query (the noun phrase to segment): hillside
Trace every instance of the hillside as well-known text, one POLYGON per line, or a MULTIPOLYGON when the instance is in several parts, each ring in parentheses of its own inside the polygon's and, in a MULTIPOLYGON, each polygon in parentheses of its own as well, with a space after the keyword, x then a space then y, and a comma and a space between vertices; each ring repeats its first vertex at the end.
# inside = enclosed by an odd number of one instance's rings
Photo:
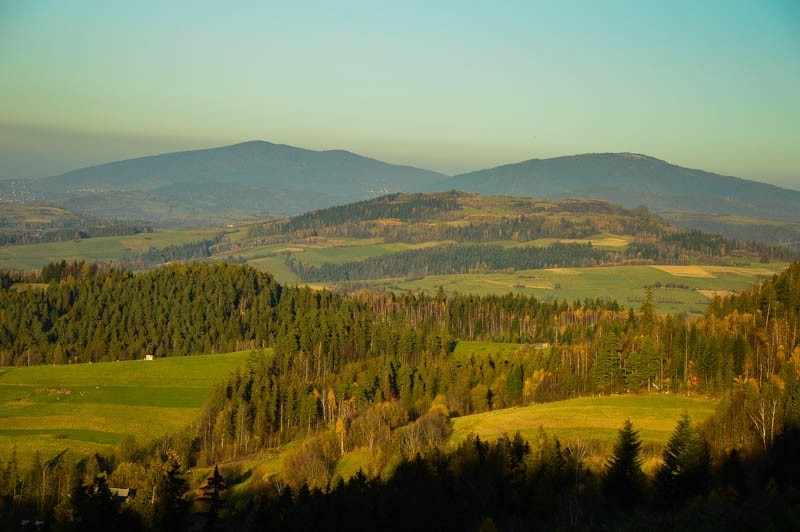
POLYGON ((15 445, 22 462, 27 464, 37 449, 46 459, 65 449, 79 456, 91 451, 106 452, 126 436, 135 438, 139 444, 148 445, 152 439, 182 430, 197 417, 204 402, 214 386, 247 360, 249 352, 233 353, 200 357, 178 357, 148 361, 136 361, 11 368, 0 370, 0 406, 5 414, 0 419, 0 454, 8 456, 15 445))
POLYGON ((629 207, 644 205, 655 211, 685 211, 779 218, 800 222, 800 192, 758 182, 677 166, 649 156, 629 153, 579 154, 578 155, 545 159, 535 159, 459 175, 435 184, 435 190, 457 189, 484 194, 502 194, 548 198, 582 197, 607 200, 629 207))
POLYGON ((716 235, 675 229, 645 208, 626 209, 604 201, 571 199, 551 200, 478 195, 453 191, 427 194, 396 194, 308 213, 296 217, 248 227, 246 235, 223 243, 221 247, 247 260, 272 258, 281 261, 300 281, 325 283, 400 278, 498 273, 513 274, 518 270, 532 270, 620 265, 686 265, 692 263, 747 266, 751 262, 774 259, 789 260, 795 255, 787 249, 728 240, 716 235), (335 253, 323 250, 330 247, 339 248, 335 253), (251 250, 261 248, 262 252, 254 256, 251 250))
POLYGON ((390 191, 409 191, 423 189, 444 176, 435 172, 385 163, 342 150, 316 151, 260 141, 252 141, 218 148, 171 153, 116 162, 76 170, 60 175, 41 179, 0 183, 0 197, 7 195, 5 189, 27 187, 32 198, 45 199, 88 213, 142 218, 173 223, 187 217, 237 210, 293 213, 372 196, 390 191))
POLYGON ((774 245, 779 245, 796 250, 800 249, 800 223, 772 218, 755 218, 742 216, 681 212, 665 212, 658 213, 672 225, 681 229, 695 229, 705 232, 719 234, 728 238, 747 241, 756 241, 774 245))

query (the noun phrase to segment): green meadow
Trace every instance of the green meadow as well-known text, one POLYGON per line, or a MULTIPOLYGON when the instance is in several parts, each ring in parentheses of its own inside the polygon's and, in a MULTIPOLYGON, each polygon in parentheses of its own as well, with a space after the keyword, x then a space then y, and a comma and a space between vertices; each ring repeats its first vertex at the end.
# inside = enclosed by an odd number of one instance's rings
MULTIPOLYGON (((504 434, 512 437, 517 430, 531 445, 536 445, 540 427, 551 437, 558 437, 563 447, 574 446, 579 439, 587 446, 585 465, 597 470, 602 468, 604 461, 610 454, 620 428, 626 418, 630 418, 641 436, 646 469, 652 470, 659 461, 663 448, 673 431, 680 416, 686 411, 696 423, 709 418, 718 404, 712 399, 671 395, 622 395, 616 396, 589 397, 499 410, 451 419, 453 432, 447 445, 452 449, 472 433, 490 441, 504 434)), ((257 486, 269 483, 271 478, 280 472, 281 456, 277 451, 260 458, 236 465, 237 475, 247 480, 233 487, 234 494, 240 495, 257 486)), ((365 449, 356 449, 342 456, 336 463, 333 476, 347 479, 358 472, 368 455, 365 449)), ((466 345, 464 350, 475 349, 481 352, 481 345, 466 345)), ((501 344, 500 350, 508 351, 508 346, 518 347, 518 344, 501 344)), ((293 449, 297 444, 293 443, 283 447, 282 451, 293 449)))
POLYGON ((577 398, 569 400, 504 409, 454 418, 451 442, 455 445, 471 433, 486 439, 493 439, 504 433, 511 437, 518 430, 527 441, 536 442, 540 426, 547 434, 557 436, 564 445, 569 445, 581 440, 590 446, 590 454, 597 456, 609 454, 619 431, 625 419, 631 419, 642 440, 645 457, 650 461, 659 456, 682 414, 687 412, 695 423, 701 422, 711 416, 718 402, 710 398, 672 395, 631 394, 577 398))
POLYGON ((211 237, 219 231, 159 231, 152 233, 141 233, 136 235, 79 239, 67 241, 0 247, 0 269, 25 270, 38 269, 51 262, 81 260, 92 262, 117 260, 147 251, 151 248, 157 249, 200 241, 211 237))
POLYGON ((621 266, 524 270, 508 273, 467 274, 444 276, 429 276, 419 279, 391 279, 363 282, 362 285, 376 289, 389 289, 397 291, 425 291, 433 293, 441 286, 447 293, 504 294, 511 292, 536 297, 544 301, 562 300, 571 301, 588 298, 601 298, 618 301, 621 305, 637 308, 643 302, 647 286, 653 287, 657 311, 661 313, 702 313, 715 292, 723 293, 747 288, 759 279, 769 277, 785 268, 787 264, 774 262, 770 264, 742 267, 694 266, 690 268, 703 272, 683 271, 667 271, 651 266, 621 266))
MULTIPOLYGON (((747 288, 760 278, 768 278, 786 268, 786 263, 773 262, 735 267, 697 265, 661 268, 647 265, 521 270, 508 273, 485 273, 363 280, 313 285, 348 290, 363 288, 381 290, 434 292, 441 286, 447 293, 506 294, 510 292, 537 297, 544 301, 600 298, 617 301, 627 307, 638 307, 643 302, 647 285, 653 287, 657 312, 697 314, 702 313, 715 293, 727 293, 747 288)), ((453 242, 429 241, 415 244, 387 243, 375 238, 314 238, 256 247, 233 253, 255 267, 273 274, 279 282, 294 284, 302 282, 285 264, 288 253, 298 261, 317 266, 328 263, 335 264, 385 255, 405 250, 444 245, 453 242)), ((546 246, 556 242, 592 242, 593 246, 610 250, 623 248, 631 242, 630 236, 599 233, 585 239, 577 240, 547 238, 525 242, 497 241, 493 243, 508 247, 531 246, 546 246)), ((226 234, 226 240, 241 240, 243 231, 226 234)), ((223 259, 225 255, 217 255, 215 259, 223 259)))
POLYGON ((456 345, 452 355, 454 358, 468 360, 473 356, 477 358, 490 356, 498 356, 502 357, 507 356, 526 346, 526 344, 502 342, 459 341, 456 345))
POLYGON ((245 362, 250 351, 225 354, 89 364, 11 368, 0 369, 0 456, 7 456, 15 446, 21 461, 26 463, 37 449, 43 456, 51 456, 65 449, 76 454, 107 450, 125 435, 132 435, 140 443, 146 443, 165 434, 178 431, 195 421, 211 389, 245 362))

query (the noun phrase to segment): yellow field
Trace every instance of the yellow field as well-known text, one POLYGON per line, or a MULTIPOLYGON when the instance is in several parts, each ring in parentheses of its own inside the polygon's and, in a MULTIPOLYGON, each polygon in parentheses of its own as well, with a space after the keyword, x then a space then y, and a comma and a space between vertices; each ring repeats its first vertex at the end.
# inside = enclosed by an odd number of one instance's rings
POLYGON ((716 400, 706 398, 654 394, 650 395, 618 395, 598 397, 588 397, 500 410, 454 418, 451 442, 456 445, 472 432, 484 439, 493 439, 502 434, 512 435, 518 430, 527 441, 535 442, 541 426, 548 435, 556 435, 565 447, 579 440, 589 444, 595 465, 599 465, 608 456, 624 420, 630 417, 643 442, 643 452, 648 468, 655 467, 665 444, 683 413, 687 412, 695 423, 701 422, 711 416, 717 404, 716 400))
POLYGON ((697 292, 711 299, 718 296, 723 297, 731 295, 737 292, 726 290, 697 290, 697 292))
POLYGON ((578 275, 578 271, 568 268, 547 268, 542 271, 550 272, 555 274, 566 275, 578 275))
POLYGON ((686 277, 714 278, 716 276, 710 273, 705 267, 695 266, 659 265, 654 265, 653 268, 660 270, 675 276, 686 277))

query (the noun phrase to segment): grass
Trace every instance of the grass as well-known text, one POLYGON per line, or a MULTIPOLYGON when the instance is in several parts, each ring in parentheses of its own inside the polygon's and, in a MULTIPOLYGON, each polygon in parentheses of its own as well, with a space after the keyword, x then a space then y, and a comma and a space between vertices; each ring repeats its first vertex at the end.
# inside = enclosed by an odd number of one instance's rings
POLYGON ((454 418, 450 441, 455 444, 464 440, 468 434, 473 433, 485 439, 493 439, 502 434, 512 435, 518 430, 526 440, 535 441, 540 426, 549 434, 556 435, 563 443, 568 444, 579 438, 592 446, 594 454, 598 457, 609 454, 618 432, 626 418, 631 419, 642 440, 646 458, 651 461, 658 457, 683 412, 687 412, 695 423, 709 418, 718 403, 714 400, 705 398, 670 395, 614 395, 599 397, 586 397, 563 401, 512 408, 454 418))
POLYGON ((509 274, 496 273, 441 276, 430 276, 415 280, 387 279, 362 283, 370 288, 435 292, 441 285, 447 293, 504 294, 511 292, 535 296, 544 301, 561 300, 571 301, 588 298, 600 298, 617 301, 624 306, 637 308, 643 302, 647 286, 652 286, 660 283, 662 287, 653 289, 656 302, 656 310, 661 313, 702 313, 711 299, 701 291, 735 291, 749 287, 758 277, 772 275, 786 267, 786 263, 771 263, 766 265, 733 268, 712 266, 692 266, 707 272, 702 276, 688 277, 650 266, 619 266, 584 268, 525 270, 509 274), (687 288, 666 288, 668 283, 683 285, 687 288))
POLYGON ((555 243, 572 244, 582 244, 591 243, 593 247, 600 249, 619 250, 629 245, 633 240, 632 236, 622 235, 617 235, 609 233, 599 233, 583 239, 553 238, 542 238, 524 242, 512 241, 498 241, 497 243, 506 247, 545 247, 555 243))
MULTIPOLYGON (((453 448, 472 433, 490 441, 505 433, 511 437, 517 431, 534 446, 541 426, 549 436, 557 436, 563 445, 569 445, 579 438, 589 445, 590 452, 585 461, 588 466, 598 470, 610 454, 624 420, 629 417, 642 438, 646 471, 653 473, 664 446, 683 412, 687 412, 696 423, 710 417, 718 403, 711 399, 670 395, 621 395, 617 396, 589 397, 499 410, 451 419, 453 430, 447 446, 453 448)), ((267 482, 280 472, 280 454, 270 454, 266 457, 245 462, 239 466, 244 478, 242 482, 232 487, 234 493, 241 494, 267 482)), ((337 460, 332 478, 348 479, 361 469, 367 456, 366 449, 355 449, 337 460)), ((461 342, 455 353, 459 356, 471 351, 484 352, 491 347, 480 342, 461 342)), ((519 344, 498 344, 499 349, 507 351, 519 344)), ((281 449, 286 452, 300 443, 295 442, 281 449)))
POLYGON ((159 231, 152 233, 143 233, 129 236, 101 237, 58 242, 0 247, 0 268, 18 270, 38 269, 51 262, 65 260, 109 261, 123 258, 147 251, 152 247, 157 249, 204 240, 214 235, 218 231, 159 231))
POLYGON ((106 451, 126 435, 132 435, 142 444, 168 433, 179 431, 196 419, 210 390, 233 370, 245 362, 250 352, 244 351, 229 354, 166 358, 150 361, 133 361, 22 368, 4 368, 0 370, 0 456, 7 456, 15 445, 21 462, 26 463, 37 449, 45 457, 66 449, 78 455, 94 451, 106 451))
POLYGON ((71 220, 77 220, 79 216, 67 210, 56 207, 36 205, 22 205, 0 202, 0 220, 3 220, 4 225, 11 226, 27 223, 40 223, 61 222, 71 220))
POLYGON ((489 355, 503 357, 509 356, 527 344, 496 342, 459 341, 456 345, 452 356, 457 359, 469 360, 473 355, 477 358, 484 357, 489 355))

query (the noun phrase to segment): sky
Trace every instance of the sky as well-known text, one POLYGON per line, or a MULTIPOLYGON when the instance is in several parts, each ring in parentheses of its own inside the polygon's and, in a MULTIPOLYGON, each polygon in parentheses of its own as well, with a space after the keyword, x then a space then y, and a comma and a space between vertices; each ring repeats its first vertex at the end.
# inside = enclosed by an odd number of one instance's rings
POLYGON ((345 149, 389 162, 413 165, 452 174, 530 159, 594 152, 638 152, 681 165, 800 189, 800 1, 549 1, 255 2, 163 2, 0 0, 0 178, 19 178, 51 175, 84 166, 144 155, 217 146, 257 139, 314 149, 345 149))

